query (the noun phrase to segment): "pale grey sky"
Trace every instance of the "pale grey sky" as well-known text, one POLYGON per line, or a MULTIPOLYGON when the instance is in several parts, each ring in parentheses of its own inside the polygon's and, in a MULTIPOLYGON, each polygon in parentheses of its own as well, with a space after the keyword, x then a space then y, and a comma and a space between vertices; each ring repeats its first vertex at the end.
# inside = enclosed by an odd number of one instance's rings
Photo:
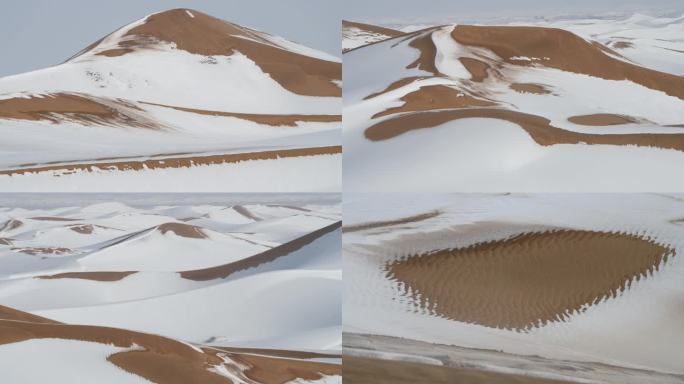
POLYGON ((143 0, 4 0, 0 14, 0 76, 15 74, 46 67, 62 62, 90 44, 120 27, 151 13, 174 8, 192 8, 222 19, 275 34, 317 49, 340 56, 340 16, 342 0, 143 0))
POLYGON ((389 24, 402 23, 457 22, 467 20, 517 18, 528 18, 579 14, 586 15, 638 12, 650 14, 660 14, 672 11, 684 12, 684 0, 343 0, 342 15, 344 19, 389 24))

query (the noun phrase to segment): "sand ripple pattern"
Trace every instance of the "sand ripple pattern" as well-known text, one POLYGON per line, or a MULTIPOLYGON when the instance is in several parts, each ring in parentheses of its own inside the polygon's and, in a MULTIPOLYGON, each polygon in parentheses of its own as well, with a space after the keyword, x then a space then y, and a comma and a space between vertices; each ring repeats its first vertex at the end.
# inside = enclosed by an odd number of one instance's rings
POLYGON ((674 255, 674 250, 649 238, 618 232, 602 232, 563 229, 551 231, 523 233, 506 239, 480 243, 463 248, 439 250, 422 254, 416 254, 386 263, 386 276, 397 283, 404 296, 409 296, 423 309, 434 315, 458 321, 478 324, 490 327, 524 331, 556 321, 566 321, 571 314, 583 312, 590 306, 615 297, 629 288, 633 282, 650 276, 674 255))

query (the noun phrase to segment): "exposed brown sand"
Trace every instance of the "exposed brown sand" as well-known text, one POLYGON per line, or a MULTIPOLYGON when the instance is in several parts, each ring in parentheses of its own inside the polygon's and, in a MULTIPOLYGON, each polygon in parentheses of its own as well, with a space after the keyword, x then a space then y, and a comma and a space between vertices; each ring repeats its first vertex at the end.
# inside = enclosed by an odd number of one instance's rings
POLYGON ((11 246, 13 244, 11 239, 0 237, 0 245, 9 245, 11 246))
POLYGON ((409 46, 418 50, 420 54, 419 58, 407 66, 408 69, 413 68, 429 72, 436 76, 441 75, 435 65, 435 59, 437 52, 437 50, 432 39, 431 33, 427 33, 422 36, 414 38, 410 41, 409 46))
POLYGON ((625 41, 617 41, 613 43, 612 42, 611 46, 616 49, 622 49, 629 48, 633 47, 633 44, 631 42, 625 41))
POLYGON ((203 281, 227 277, 234 273, 256 267, 276 260, 281 257, 287 256, 309 244, 321 237, 336 230, 341 227, 341 222, 337 222, 288 242, 267 250, 259 254, 231 263, 219 266, 189 271, 180 272, 180 276, 187 279, 198 281, 203 281))
POLYGON ((324 375, 328 376, 333 375, 342 375, 342 366, 337 364, 324 363, 312 361, 292 360, 285 359, 278 357, 259 356, 248 354, 236 354, 228 353, 228 357, 237 363, 246 365, 250 367, 243 372, 243 375, 257 383, 270 384, 282 384, 289 383, 297 379, 304 380, 316 380, 321 379, 324 375))
POLYGON ((357 224, 348 226, 344 226, 342 229, 343 233, 348 232, 355 232, 370 229, 379 228, 398 225, 422 221, 438 216, 442 213, 439 211, 432 211, 425 213, 411 216, 393 220, 381 221, 366 223, 357 224))
POLYGON ((60 324, 59 322, 46 318, 31 314, 27 312, 20 311, 12 308, 0 305, 0 320, 4 320, 21 321, 37 323, 43 323, 60 324))
POLYGON ((179 223, 169 222, 170 223, 165 223, 158 226, 157 229, 163 234, 171 232, 178 236, 183 237, 189 238, 204 239, 208 237, 201 228, 196 226, 183 223, 179 223))
POLYGON ((69 254, 73 252, 71 249, 62 247, 15 247, 10 250, 22 253, 32 255, 38 255, 53 254, 58 255, 69 254))
POLYGON ((452 37, 460 44, 483 47, 491 50, 507 62, 519 65, 537 64, 562 70, 612 80, 629 80, 647 87, 665 92, 669 95, 684 99, 684 77, 648 69, 616 59, 605 53, 611 50, 597 43, 592 44, 568 31, 553 28, 518 26, 487 26, 457 25, 452 32, 452 37), (522 62, 511 58, 521 56, 542 59, 534 62, 522 62))
POLYGON ((146 22, 129 30, 124 37, 138 36, 132 40, 128 40, 115 50, 103 51, 99 55, 114 56, 125 54, 133 50, 146 47, 156 40, 174 43, 178 49, 205 56, 219 55, 228 56, 237 51, 247 56, 284 88, 298 94, 316 96, 341 96, 341 88, 333 82, 341 80, 341 63, 331 62, 291 52, 277 47, 256 32, 224 21, 195 10, 189 10, 196 17, 190 18, 184 9, 174 9, 153 15, 147 18, 146 22))
POLYGON ((18 342, 31 339, 54 338, 70 340, 77 340, 109 344, 123 348, 128 348, 137 345, 145 350, 122 352, 109 356, 108 361, 131 373, 136 374, 156 383, 182 384, 193 383, 232 383, 226 378, 206 370, 222 362, 217 356, 202 353, 183 343, 160 336, 153 335, 113 328, 92 326, 53 324, 42 322, 21 322, 0 320, 0 344, 18 342))
POLYGON ((604 126, 625 124, 638 122, 632 117, 623 115, 609 114, 600 114, 582 115, 569 117, 568 120, 569 121, 576 124, 590 126, 604 126))
POLYGON ((301 115, 295 114, 291 115, 275 114, 252 114, 228 112, 206 110, 167 105, 140 101, 141 104, 151 105, 165 107, 182 111, 204 115, 233 117, 254 122, 260 124, 275 126, 296 126, 298 122, 341 122, 342 118, 341 115, 301 115))
POLYGON ((36 276, 40 279, 63 279, 67 278, 74 279, 82 279, 96 281, 106 281, 104 282, 118 281, 132 274, 136 273, 136 271, 132 271, 112 272, 107 271, 105 272, 68 272, 51 275, 36 276))
POLYGON ((70 221, 78 221, 82 219, 79 219, 71 218, 52 216, 39 216, 37 217, 33 217, 29 218, 32 220, 45 221, 61 221, 65 222, 70 221))
POLYGON ((94 231, 94 226, 90 224, 86 224, 82 225, 75 225, 69 226, 69 229, 75 232, 82 234, 92 234, 94 231))
POLYGON ((251 220, 257 221, 261 221, 263 220, 259 217, 255 215, 245 207, 241 205, 236 205, 232 206, 232 209, 241 215, 251 220))
POLYGON ((669 149, 684 151, 684 134, 667 134, 647 133, 625 134, 594 134, 569 131, 551 125, 549 120, 540 116, 509 110, 494 108, 472 108, 429 112, 419 112, 393 117, 375 124, 365 130, 365 137, 372 141, 386 140, 416 129, 432 128, 453 120, 469 118, 490 118, 504 120, 517 124, 529 134, 536 143, 545 146, 560 144, 576 144, 631 145, 669 149))
POLYGON ((462 57, 458 59, 468 71, 471 75, 473 81, 477 82, 481 82, 485 80, 488 75, 487 70, 489 69, 489 65, 477 59, 466 57, 462 57))
POLYGON ((35 121, 40 120, 45 120, 56 123, 62 120, 76 121, 85 124, 91 124, 100 125, 105 124, 122 125, 143 128, 160 128, 157 124, 143 116, 138 108, 131 104, 118 99, 106 99, 78 94, 62 93, 56 93, 38 97, 22 98, 18 97, 0 100, 0 118, 18 119, 35 121))
POLYGON ((552 93, 544 85, 531 83, 512 83, 509 87, 513 90, 520 93, 529 93, 543 95, 552 93))
POLYGON ((494 106, 495 103, 468 95, 454 88, 443 85, 431 85, 421 87, 417 90, 404 95, 400 100, 404 102, 402 106, 390 108, 375 114, 373 118, 404 112, 426 111, 439 109, 494 106))
POLYGON ((21 227, 24 223, 19 220, 13 219, 11 219, 7 221, 0 227, 0 232, 10 231, 17 228, 21 227))
POLYGON ((674 254, 674 250, 650 239, 624 233, 569 230, 524 233, 507 239, 475 244, 464 248, 440 250, 399 259, 386 264, 387 277, 401 284, 401 289, 426 310, 444 318, 498 328, 525 330, 552 322, 566 320, 573 311, 583 312, 587 306, 612 298, 630 287, 632 282, 651 275, 674 254))
POLYGON ((449 367, 408 362, 385 360, 361 357, 343 356, 344 380, 345 384, 364 384, 368 383, 387 384, 430 384, 434 383, 455 384, 559 384, 570 382, 552 380, 512 374, 490 372, 474 369, 449 367))
POLYGON ((175 157, 141 160, 126 160, 107 162, 87 162, 76 164, 71 164, 31 167, 7 170, 0 170, 0 175, 17 175, 53 171, 61 171, 67 173, 74 173, 78 171, 93 171, 98 169, 127 171, 132 170, 175 168, 186 168, 194 166, 205 165, 235 163, 253 160, 273 160, 281 158, 326 155, 341 153, 341 146, 330 146, 326 147, 320 147, 293 149, 288 149, 230 154, 184 157, 175 157))

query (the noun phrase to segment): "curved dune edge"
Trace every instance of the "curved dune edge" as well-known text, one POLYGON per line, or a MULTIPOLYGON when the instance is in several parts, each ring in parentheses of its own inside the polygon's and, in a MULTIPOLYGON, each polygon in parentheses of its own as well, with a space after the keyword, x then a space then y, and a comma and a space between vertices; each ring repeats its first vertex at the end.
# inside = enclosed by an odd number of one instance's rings
POLYGON ((202 115, 215 116, 233 117, 254 122, 260 124, 275 126, 297 126, 297 122, 342 122, 342 115, 311 115, 293 114, 289 115, 281 114, 255 114, 228 112, 207 110, 168 105, 143 101, 139 101, 140 104, 143 104, 168 108, 186 112, 194 113, 202 115))
POLYGON ((441 212, 436 210, 433 211, 415 215, 393 220, 381 221, 366 223, 356 224, 342 227, 342 232, 356 232, 365 230, 392 226, 411 223, 423 221, 439 216, 441 212))
POLYGON ((527 66, 532 65, 532 61, 515 60, 516 56, 543 59, 533 63, 570 72, 578 73, 610 80, 628 80, 644 86, 684 100, 684 77, 645 68, 611 57, 607 54, 619 55, 600 44, 593 44, 568 31, 553 28, 518 26, 489 26, 457 25, 450 35, 460 44, 485 48, 492 51, 508 63, 527 66))
POLYGON ((120 99, 112 99, 76 93, 66 93, 62 92, 44 95, 40 97, 34 95, 26 98, 19 97, 4 99, 0 99, 0 119, 14 119, 36 121, 43 120, 58 123, 62 121, 69 121, 89 125, 123 125, 131 127, 154 129, 162 129, 161 125, 146 117, 143 110, 131 103, 120 99))
POLYGON ((585 311, 588 307, 617 296, 630 288, 632 283, 651 276, 675 254, 674 249, 657 243, 651 239, 620 232, 603 232, 566 229, 542 232, 528 232, 505 239, 475 244, 464 248, 438 250, 429 253, 414 255, 388 262, 385 267, 387 278, 397 282, 403 294, 409 296, 426 311, 438 316, 457 321, 492 327, 524 331, 553 322, 566 321, 571 315, 585 311))
POLYGON ((342 222, 337 222, 302 236, 296 239, 267 250, 263 252, 235 262, 214 267, 188 271, 184 271, 179 273, 182 278, 198 281, 202 281, 225 278, 235 273, 259 266, 274 261, 279 258, 287 256, 329 233, 341 228, 342 222))
POLYGON ((328 61, 303 55, 280 48, 263 37, 261 33, 221 20, 195 10, 175 9, 148 16, 144 23, 131 29, 123 36, 118 48, 103 51, 96 54, 111 57, 120 56, 152 45, 157 41, 173 42, 177 49, 200 55, 209 56, 217 55, 230 56, 236 51, 245 55, 284 88, 291 92, 302 95, 340 97, 341 89, 334 81, 341 81, 341 63, 328 61), (187 11, 191 12, 195 17, 188 16, 187 11))
POLYGON ((471 75, 471 80, 477 82, 483 82, 488 76, 488 72, 487 72, 490 68, 488 64, 480 60, 468 57, 462 57, 458 59, 466 69, 471 75))
POLYGON ((581 125, 592 126, 604 126, 625 124, 634 123, 638 122, 638 120, 630 116, 602 113, 604 114, 594 114, 586 115, 570 116, 567 120, 575 124, 581 125))
POLYGON ((399 99, 405 103, 401 106, 395 107, 379 112, 371 117, 374 118, 405 112, 429 111, 429 110, 453 108, 478 107, 482 107, 495 106, 496 104, 492 102, 474 97, 449 86, 441 85, 421 86, 418 90, 408 93, 399 99))
POLYGON ((452 383, 487 384, 495 383, 518 384, 571 384, 572 382, 561 381, 507 373, 490 372, 466 367, 462 368, 450 367, 395 360, 388 360, 365 357, 349 356, 343 356, 344 382, 348 384, 360 384, 371 383, 383 384, 406 383, 431 383, 448 384, 452 383))
POLYGON ((209 238, 208 237, 201 227, 196 226, 182 223, 169 222, 160 225, 155 228, 164 235, 168 232, 172 232, 177 236, 188 238, 203 239, 209 238))
POLYGON ((419 52, 419 57, 405 68, 409 69, 414 68, 432 73, 432 75, 437 76, 441 75, 435 64, 435 58, 437 54, 437 49, 432 39, 431 33, 425 33, 423 32, 438 29, 436 28, 430 28, 426 30, 416 32, 407 36, 407 38, 413 38, 408 45, 413 48, 417 49, 419 52))
POLYGON ((261 383, 272 384, 282 384, 296 380, 318 380, 325 376, 341 375, 341 365, 307 360, 316 358, 332 356, 307 352, 260 349, 249 349, 214 347, 195 348, 185 343, 161 336, 115 328, 98 326, 69 325, 0 305, 0 347, 5 344, 45 338, 92 342, 113 345, 120 348, 137 348, 127 351, 117 352, 107 357, 107 361, 128 372, 159 384, 185 384, 190 383, 231 384, 231 380, 212 371, 222 366, 241 379, 255 380, 261 383))
POLYGON ((255 215, 249 210, 245 207, 241 205, 235 205, 231 207, 234 211, 246 218, 256 221, 261 221, 263 220, 259 217, 255 215))
POLYGON ((220 164, 235 163, 252 160, 275 160, 280 158, 314 156, 339 154, 342 150, 341 146, 328 146, 324 147, 317 147, 294 149, 289 149, 231 154, 184 157, 176 157, 142 160, 126 160, 111 162, 99 162, 32 167, 27 167, 18 169, 0 170, 0 175, 18 175, 54 171, 60 171, 66 174, 81 171, 109 170, 130 171, 137 171, 145 169, 186 168, 194 166, 220 164))
POLYGON ((352 28, 356 28, 361 30, 383 35, 390 37, 394 37, 399 36, 404 34, 404 32, 376 25, 350 21, 348 20, 342 20, 342 27, 352 28))
POLYGON ((390 139, 413 130, 435 127, 450 121, 469 118, 490 118, 508 121, 517 124, 527 132, 535 142, 543 146, 548 146, 558 144, 576 144, 583 143, 593 145, 632 145, 684 151, 684 134, 664 134, 646 133, 624 134, 594 134, 569 131, 551 125, 549 120, 540 116, 509 110, 494 108, 472 108, 470 109, 448 110, 429 112, 418 112, 399 116, 382 121, 373 125, 365 130, 364 134, 366 138, 372 141, 380 141, 390 139))

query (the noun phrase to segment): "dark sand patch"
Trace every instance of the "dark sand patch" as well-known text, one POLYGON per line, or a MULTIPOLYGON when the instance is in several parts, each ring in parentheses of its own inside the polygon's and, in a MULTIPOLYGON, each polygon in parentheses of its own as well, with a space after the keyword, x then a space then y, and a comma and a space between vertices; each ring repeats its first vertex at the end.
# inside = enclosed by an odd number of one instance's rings
POLYGON ((485 80, 488 75, 487 71, 490 68, 488 64, 484 62, 477 59, 466 57, 462 57, 458 59, 466 69, 471 75, 471 79, 476 82, 481 82, 485 80))
POLYGON ((102 281, 106 282, 119 281, 128 276, 132 274, 137 273, 136 271, 126 271, 116 272, 106 271, 104 272, 68 272, 51 275, 38 276, 35 278, 44 279, 82 279, 96 281, 102 281))
POLYGON ((342 232, 355 232, 370 229, 379 228, 398 225, 422 221, 439 216, 442 213, 439 211, 432 211, 425 213, 411 216, 393 220, 381 221, 351 225, 342 227, 342 232))
POLYGON ((628 116, 623 115, 609 114, 603 113, 601 114, 581 115, 569 117, 567 120, 575 124, 590 126, 606 126, 633 123, 638 122, 635 118, 628 116))
POLYGON ((67 227, 71 230, 80 234, 92 234, 94 231, 94 226, 90 224, 86 224, 82 225, 75 225, 67 227))
POLYGON ((107 99, 88 95, 65 93, 56 93, 38 97, 34 96, 27 98, 18 97, 0 100, 0 118, 28 120, 34 121, 43 120, 57 123, 63 120, 71 121, 89 125, 123 125, 133 127, 157 129, 161 127, 151 120, 144 117, 141 110, 132 104, 119 99, 107 99))
POLYGON ((634 282, 651 275, 674 254, 674 250, 650 239, 624 233, 569 230, 525 233, 506 239, 475 244, 464 248, 446 249, 407 257, 386 263, 387 277, 398 282, 404 294, 409 295, 426 310, 444 318, 496 328, 526 330, 553 322, 567 320, 571 313, 581 313, 589 306, 617 296, 634 282))
POLYGON ((490 118, 504 120, 517 124, 527 132, 536 143, 545 146, 560 144, 621 145, 631 145, 684 151, 684 134, 668 134, 646 133, 624 134, 594 134, 569 131, 551 125, 549 120, 540 116, 509 110, 494 108, 472 108, 429 112, 419 112, 393 117, 375 124, 365 130, 364 134, 366 138, 372 141, 386 140, 413 130, 435 127, 450 121, 469 118, 490 118))
POLYGON ((23 225, 23 222, 19 220, 13 219, 11 219, 7 221, 0 227, 0 232, 4 232, 19 228, 23 225))
POLYGON ((38 217, 33 217, 29 218, 32 220, 43 221, 56 221, 60 222, 77 221, 82 220, 80 219, 71 218, 52 216, 36 216, 38 217))
POLYGON ((344 378, 344 383, 359 384, 373 383, 382 384, 430 384, 434 383, 455 384, 561 384, 569 382, 538 378, 520 375, 482 371, 482 370, 441 366, 399 361, 385 360, 361 357, 343 356, 344 378))
POLYGON ((253 160, 276 160, 281 158, 328 155, 341 153, 341 146, 330 146, 326 147, 320 147, 276 150, 255 152, 186 157, 175 157, 141 160, 126 160, 107 162, 89 162, 85 163, 30 167, 7 170, 0 170, 0 175, 16 175, 54 171, 60 171, 64 173, 74 173, 80 171, 112 170, 127 171, 138 171, 146 169, 187 168, 194 166, 236 163, 253 160))
POLYGON ((438 109, 460 108, 471 107, 484 107, 497 105, 495 103, 468 95, 454 88, 443 85, 432 85, 421 87, 417 90, 404 95, 400 100, 404 102, 402 106, 390 108, 384 111, 379 112, 371 117, 374 118, 404 112, 426 111, 438 109))
POLYGON ((521 93, 529 93, 543 95, 552 93, 544 85, 531 83, 514 83, 509 86, 512 90, 521 93))
POLYGON ((169 222, 170 223, 165 223, 158 226, 157 230, 164 234, 171 232, 178 236, 187 238, 204 239, 208 237, 201 227, 196 226, 183 223, 179 223, 169 222))
POLYGON ((684 77, 648 69, 611 57, 607 53, 619 55, 601 44, 591 43, 568 31, 553 28, 518 26, 489 26, 457 25, 452 32, 452 37, 461 44, 481 47, 491 50, 508 63, 525 66, 532 65, 541 65, 571 72, 583 74, 610 80, 629 80, 646 87, 664 92, 684 100, 684 77), (535 61, 512 60, 512 57, 520 57, 539 58, 535 61))
POLYGON ((9 245, 9 246, 13 245, 13 243, 11 239, 0 237, 0 245, 9 245))
POLYGON ((245 207, 241 205, 235 205, 231 207, 234 211, 247 218, 251 220, 258 221, 262 221, 262 218, 259 217, 255 215, 245 207))
POLYGON ((256 354, 293 359, 310 359, 325 358, 338 359, 342 357, 340 354, 329 354, 313 352, 276 349, 250 348, 236 347, 213 346, 211 348, 233 353, 244 354, 256 354))
POLYGON ((341 227, 341 221, 335 223, 307 234, 289 242, 280 245, 253 256, 234 262, 228 264, 202 269, 179 272, 182 278, 198 281, 203 281, 222 278, 225 278, 235 273, 262 265, 274 261, 279 258, 287 256, 293 253, 325 235, 334 231, 341 227))
POLYGON ((612 47, 616 49, 624 49, 633 47, 633 43, 626 41, 616 41, 611 44, 612 47))
POLYGON ((275 126, 297 126, 297 122, 341 122, 342 118, 341 115, 309 115, 293 114, 289 115, 279 114, 254 114, 227 112, 206 110, 167 105, 148 102, 140 101, 141 104, 151 105, 169 108, 181 111, 199 114, 203 115, 233 117, 254 122, 260 124, 275 126))
POLYGON ((123 38, 134 38, 121 43, 119 48, 98 53, 99 55, 114 56, 125 54, 133 50, 146 48, 158 41, 174 43, 177 48, 195 54, 207 56, 230 56, 236 51, 245 55, 283 87, 294 93, 313 96, 341 96, 341 89, 334 81, 341 81, 341 63, 328 61, 303 55, 280 48, 265 38, 262 33, 221 20, 195 10, 174 9, 149 16, 144 23, 129 30, 123 38), (195 17, 189 17, 187 11, 191 12, 195 17))
POLYGON ((68 248, 60 247, 16 247, 10 249, 13 251, 31 255, 48 255, 46 254, 60 255, 69 254, 73 252, 73 250, 68 248))

